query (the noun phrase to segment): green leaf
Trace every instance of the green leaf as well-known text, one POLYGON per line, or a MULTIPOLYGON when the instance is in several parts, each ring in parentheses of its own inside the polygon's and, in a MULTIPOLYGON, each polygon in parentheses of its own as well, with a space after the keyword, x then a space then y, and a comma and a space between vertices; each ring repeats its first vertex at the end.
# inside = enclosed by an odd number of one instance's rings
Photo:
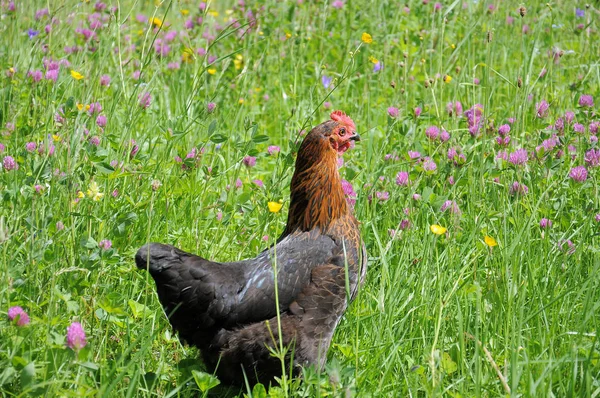
POLYGON ((119 302, 114 300, 114 298, 109 295, 98 301, 98 306, 109 314, 118 315, 118 316, 127 315, 121 306, 119 302))
POLYGON ((284 393, 283 389, 279 388, 281 387, 274 386, 276 387, 271 387, 269 390, 269 397, 276 398, 282 398, 286 396, 284 393))
POLYGON ((97 371, 99 369, 99 365, 95 363, 88 361, 81 363, 81 366, 85 368, 93 371, 97 371))
POLYGON ((267 393, 265 388, 263 384, 259 383, 253 387, 252 394, 252 398, 267 398, 267 393))
POLYGON ((98 244, 93 238, 89 237, 87 238, 83 238, 81 242, 81 245, 86 248, 89 249, 93 249, 98 248, 98 244))
POLYGON ((217 125, 216 120, 213 120, 210 124, 208 128, 208 135, 210 136, 215 132, 217 125))
POLYGON ((137 318, 143 317, 150 316, 153 314, 151 310, 146 306, 131 299, 129 300, 128 301, 129 307, 131 308, 134 318, 139 319, 137 318))
POLYGON ((221 383, 216 377, 205 372, 198 371, 196 370, 192 370, 192 374, 195 381, 200 390, 204 392, 208 391, 221 383))
POLYGON ((2 386, 11 382, 16 374, 16 370, 12 367, 10 366, 6 368, 0 373, 0 386, 2 386))
POLYGON ((257 135, 252 138, 252 141, 255 143, 260 143, 267 142, 269 141, 269 137, 266 135, 257 135))
POLYGON ((427 186, 427 187, 424 188, 422 196, 424 201, 430 202, 432 200, 431 196, 433 195, 433 188, 427 186))
POLYGON ((450 355, 446 352, 444 352, 441 360, 442 368, 446 374, 450 374, 454 373, 457 369, 458 368, 456 362, 454 362, 450 355))
POLYGON ((347 358, 351 358, 354 356, 353 353, 353 347, 349 344, 334 344, 334 346, 338 349, 339 349, 343 356, 347 358))
POLYGON ((96 162, 98 163, 94 163, 94 165, 99 172, 105 174, 110 174, 114 172, 115 170, 109 163, 105 162, 96 162))
POLYGON ((14 356, 12 359, 12 366, 18 369, 21 369, 27 366, 28 362, 23 358, 18 356, 14 356))
POLYGON ((211 136, 210 140, 214 143, 222 143, 226 141, 227 141, 228 137, 222 134, 215 134, 211 136))
POLYGON ((35 376, 35 366, 34 362, 30 362, 29 364, 24 367, 21 371, 21 383, 22 389, 26 389, 26 387, 30 386, 34 380, 35 376))

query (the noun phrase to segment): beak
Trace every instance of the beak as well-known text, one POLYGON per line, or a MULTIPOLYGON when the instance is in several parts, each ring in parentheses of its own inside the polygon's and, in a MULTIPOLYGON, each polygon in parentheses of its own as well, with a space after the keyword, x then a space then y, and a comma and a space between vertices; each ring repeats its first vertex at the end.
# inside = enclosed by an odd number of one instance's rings
POLYGON ((356 141, 360 141, 361 139, 360 135, 356 133, 353 134, 355 135, 353 135, 348 139, 351 140, 356 141))

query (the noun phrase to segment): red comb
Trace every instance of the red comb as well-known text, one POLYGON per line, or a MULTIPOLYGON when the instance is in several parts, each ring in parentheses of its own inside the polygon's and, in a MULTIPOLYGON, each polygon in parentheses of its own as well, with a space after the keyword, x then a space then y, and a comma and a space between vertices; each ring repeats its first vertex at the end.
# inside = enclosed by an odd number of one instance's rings
POLYGON ((340 110, 336 110, 330 114, 331 119, 345 125, 345 126, 349 128, 355 133, 356 129, 354 121, 342 111, 340 110))

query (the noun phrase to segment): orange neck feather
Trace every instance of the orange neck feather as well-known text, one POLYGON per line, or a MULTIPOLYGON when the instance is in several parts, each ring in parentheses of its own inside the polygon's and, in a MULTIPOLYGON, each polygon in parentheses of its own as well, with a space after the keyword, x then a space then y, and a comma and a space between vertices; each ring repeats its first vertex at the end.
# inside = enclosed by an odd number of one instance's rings
POLYGON ((330 146, 329 142, 309 133, 300 147, 297 158, 295 171, 291 183, 290 206, 287 225, 284 236, 297 229, 308 231, 317 227, 325 233, 332 221, 348 213, 348 207, 342 187, 337 164, 337 154, 330 146))

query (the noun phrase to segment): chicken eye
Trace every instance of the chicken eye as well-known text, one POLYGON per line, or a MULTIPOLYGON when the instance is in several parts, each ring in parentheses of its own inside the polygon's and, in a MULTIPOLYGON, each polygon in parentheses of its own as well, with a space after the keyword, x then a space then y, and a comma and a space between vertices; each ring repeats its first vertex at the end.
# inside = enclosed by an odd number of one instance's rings
POLYGON ((345 137, 346 131, 344 128, 340 128, 338 132, 339 136, 343 137, 344 135, 345 137))

